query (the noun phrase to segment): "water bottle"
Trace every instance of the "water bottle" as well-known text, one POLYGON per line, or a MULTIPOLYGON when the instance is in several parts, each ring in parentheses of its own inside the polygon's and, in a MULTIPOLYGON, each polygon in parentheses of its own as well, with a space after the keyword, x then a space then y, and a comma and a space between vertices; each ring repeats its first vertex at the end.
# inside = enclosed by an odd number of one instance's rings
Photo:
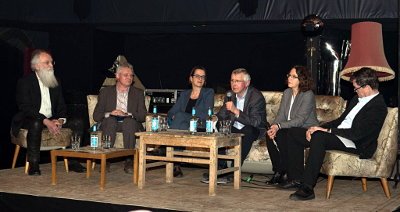
POLYGON ((212 110, 209 106, 208 111, 208 116, 206 122, 206 134, 209 134, 213 133, 213 127, 212 114, 212 110))
POLYGON ((99 135, 97 131, 97 127, 95 124, 93 127, 93 131, 91 132, 90 139, 90 144, 91 148, 95 149, 99 147, 99 135))
POLYGON ((191 134, 195 134, 197 131, 197 124, 198 118, 196 116, 196 111, 194 106, 192 109, 192 116, 190 120, 189 131, 191 134))
POLYGON ((153 114, 151 122, 151 131, 153 132, 157 132, 159 128, 159 121, 157 113, 157 107, 155 104, 153 107, 153 114))

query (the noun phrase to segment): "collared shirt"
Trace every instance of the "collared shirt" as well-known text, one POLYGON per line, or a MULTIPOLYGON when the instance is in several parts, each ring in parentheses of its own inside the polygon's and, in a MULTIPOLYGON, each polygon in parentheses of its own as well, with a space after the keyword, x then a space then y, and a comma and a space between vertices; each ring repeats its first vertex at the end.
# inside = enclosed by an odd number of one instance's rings
POLYGON ((50 97, 49 88, 43 84, 38 76, 39 75, 36 75, 38 80, 41 94, 41 104, 40 108, 39 113, 43 114, 46 118, 48 118, 52 117, 52 109, 50 97))
POLYGON ((292 95, 289 109, 288 116, 287 120, 290 121, 291 119, 291 112, 292 108, 295 98, 295 97, 296 96, 292 95))
MULTIPOLYGON (((370 96, 359 98, 358 97, 358 102, 355 107, 354 106, 350 112, 349 112, 345 118, 337 128, 340 129, 349 129, 352 127, 352 123, 355 117, 362 108, 372 99, 380 93, 378 92, 379 93, 370 96)), ((337 136, 347 148, 356 148, 354 142, 349 139, 339 136, 337 136)))
POLYGON ((117 89, 117 98, 116 109, 119 110, 123 111, 123 112, 127 113, 128 97, 129 89, 129 87, 126 91, 122 92, 117 89))
MULTIPOLYGON (((240 112, 242 112, 244 108, 245 98, 246 97, 248 88, 246 88, 246 90, 243 95, 244 96, 240 97, 238 96, 240 95, 236 94, 236 100, 237 98, 236 104, 236 108, 240 110, 240 112)), ((241 130, 244 126, 246 126, 241 123, 237 121, 235 121, 233 125, 236 128, 240 130, 240 128, 241 130)))

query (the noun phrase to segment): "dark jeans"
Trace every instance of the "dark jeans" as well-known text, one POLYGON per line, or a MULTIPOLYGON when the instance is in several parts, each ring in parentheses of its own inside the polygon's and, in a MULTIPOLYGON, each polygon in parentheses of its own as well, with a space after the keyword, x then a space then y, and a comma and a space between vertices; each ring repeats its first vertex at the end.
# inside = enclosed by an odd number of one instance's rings
POLYGON ((299 128, 291 128, 288 132, 288 138, 290 142, 288 142, 288 151, 289 155, 288 159, 288 175, 289 179, 293 180, 297 180, 302 182, 311 188, 314 187, 317 181, 321 166, 322 166, 325 155, 326 150, 339 150, 355 154, 359 154, 357 149, 352 148, 348 148, 342 143, 338 137, 333 134, 325 132, 319 131, 313 133, 312 135, 311 142, 307 141, 305 136, 307 129, 299 128), (308 157, 306 161, 306 165, 304 166, 304 147, 310 147, 308 157))

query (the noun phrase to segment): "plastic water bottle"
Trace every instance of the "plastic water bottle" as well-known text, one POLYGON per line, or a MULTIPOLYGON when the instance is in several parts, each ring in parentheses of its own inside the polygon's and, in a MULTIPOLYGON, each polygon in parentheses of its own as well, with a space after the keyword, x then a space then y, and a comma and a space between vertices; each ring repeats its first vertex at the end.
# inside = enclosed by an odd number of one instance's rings
POLYGON ((157 107, 155 104, 153 107, 153 114, 151 122, 151 131, 153 132, 157 132, 159 128, 159 121, 157 113, 157 107))
POLYGON ((90 146, 94 149, 98 148, 99 146, 99 135, 97 131, 97 127, 95 124, 93 127, 93 131, 91 132, 90 139, 90 146))
POLYGON ((189 131, 191 134, 195 134, 197 131, 197 124, 198 118, 196 116, 196 111, 194 106, 192 109, 192 116, 190 120, 189 131))
POLYGON ((209 134, 213 133, 213 127, 212 114, 212 110, 209 106, 208 111, 208 116, 206 122, 206 134, 209 134))

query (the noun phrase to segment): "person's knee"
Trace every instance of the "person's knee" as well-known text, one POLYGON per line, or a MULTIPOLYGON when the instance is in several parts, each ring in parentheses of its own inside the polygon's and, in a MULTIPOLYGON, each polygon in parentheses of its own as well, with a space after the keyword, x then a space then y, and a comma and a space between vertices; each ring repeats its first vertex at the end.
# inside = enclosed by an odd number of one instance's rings
POLYGON ((39 133, 40 131, 40 134, 43 129, 43 124, 42 120, 34 119, 36 120, 32 120, 29 127, 28 131, 31 131, 32 133, 35 132, 39 133))

